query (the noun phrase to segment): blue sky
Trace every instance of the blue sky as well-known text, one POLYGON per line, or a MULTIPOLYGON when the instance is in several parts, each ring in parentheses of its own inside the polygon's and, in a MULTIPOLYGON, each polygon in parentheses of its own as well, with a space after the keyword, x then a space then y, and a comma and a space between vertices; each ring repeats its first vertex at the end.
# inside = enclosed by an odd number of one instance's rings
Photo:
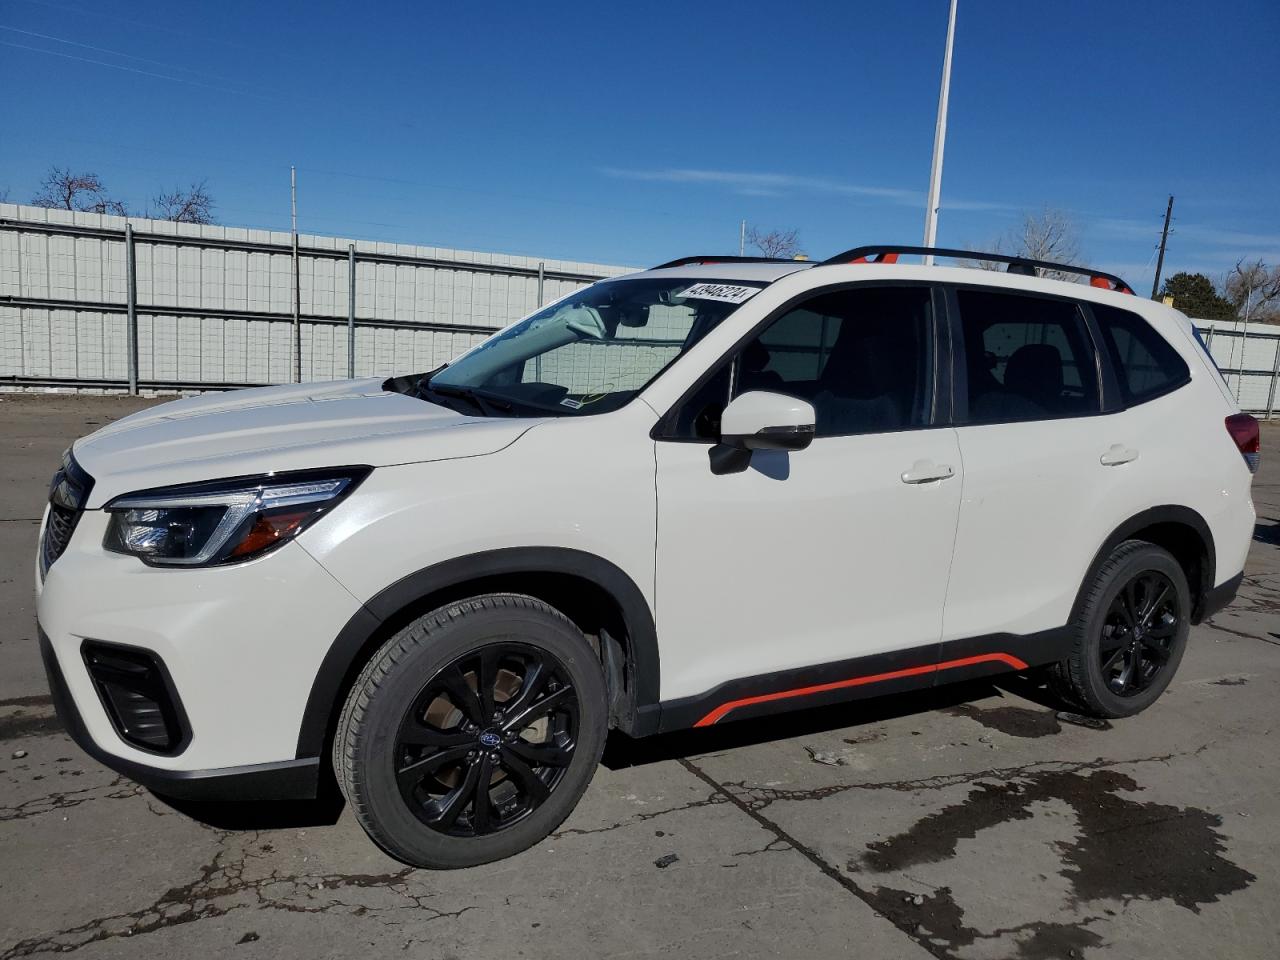
MULTIPOLYGON (((299 229, 309 232, 614 263, 647 264, 683 254, 736 251, 739 220, 799 230, 805 251, 819 257, 865 242, 920 242, 945 28, 947 0, 888 3, 391 3, 0 0, 0 189, 26 202, 50 163, 97 171, 114 195, 141 209, 157 189, 206 178, 223 223, 288 229, 290 163, 299 167, 299 229)), ((979 246, 1013 227, 1022 211, 1053 205, 1074 214, 1087 261, 1149 288, 1164 199, 1177 196, 1166 274, 1184 268, 1219 274, 1243 255, 1280 261, 1280 132, 1274 122, 1280 5, 1273 0, 1213 4, 960 0, 939 244, 979 246)))

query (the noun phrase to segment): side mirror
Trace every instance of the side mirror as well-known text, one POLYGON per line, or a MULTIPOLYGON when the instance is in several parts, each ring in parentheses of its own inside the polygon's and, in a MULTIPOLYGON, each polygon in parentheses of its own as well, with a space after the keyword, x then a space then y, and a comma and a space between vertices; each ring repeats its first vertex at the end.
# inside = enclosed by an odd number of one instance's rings
POLYGON ((809 446, 815 436, 815 413, 812 405, 805 401, 781 394, 763 391, 752 391, 735 398, 724 410, 721 417, 721 441, 710 450, 711 469, 714 474, 738 473, 747 469, 753 451, 799 451, 809 446))
POLYGON ((810 403, 787 395, 764 391, 751 391, 738 396, 724 409, 721 419, 721 443, 734 448, 746 450, 802 450, 809 446, 815 435, 815 411, 810 403))

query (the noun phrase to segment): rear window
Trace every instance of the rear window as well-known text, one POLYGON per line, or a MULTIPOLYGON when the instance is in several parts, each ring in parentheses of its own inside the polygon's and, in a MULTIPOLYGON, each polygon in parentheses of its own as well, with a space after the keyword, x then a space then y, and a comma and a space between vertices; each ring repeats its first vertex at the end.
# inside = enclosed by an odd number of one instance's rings
POLYGON ((1095 414, 1101 409, 1096 376, 1096 357, 1083 316, 1074 302, 983 290, 959 289, 956 294, 962 324, 967 364, 969 424, 986 424, 1044 420, 1095 414))
POLYGON ((1101 329, 1106 348, 1116 372, 1123 400, 1128 405, 1140 404, 1172 391, 1189 380, 1188 367, 1176 350, 1140 316, 1125 310, 1092 303, 1091 308, 1101 329))

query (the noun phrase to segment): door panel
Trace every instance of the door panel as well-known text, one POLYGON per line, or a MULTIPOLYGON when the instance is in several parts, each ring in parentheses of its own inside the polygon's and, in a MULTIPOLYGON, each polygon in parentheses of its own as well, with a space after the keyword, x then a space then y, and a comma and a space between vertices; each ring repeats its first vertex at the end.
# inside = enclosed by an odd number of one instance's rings
POLYGON ((1066 624, 1081 580, 1081 566, 1092 558, 1120 501, 1126 501, 1132 465, 1104 466, 1100 461, 1111 445, 1131 437, 1116 416, 964 427, 957 430, 964 461, 964 483, 943 638, 949 640, 999 633, 1029 634, 1066 624))
POLYGON ((954 430, 941 428, 886 434, 819 438, 805 451, 754 453, 750 467, 740 474, 712 475, 705 444, 658 442, 657 628, 661 644, 663 700, 696 695, 730 679, 919 646, 921 664, 935 662, 961 489, 959 449, 954 430), (923 463, 952 467, 951 477, 908 484, 902 477, 923 463))
POLYGON ((1119 414, 1103 415, 1096 350, 1086 317, 1073 300, 988 290, 960 289, 954 298, 953 339, 962 346, 963 373, 958 417, 971 425, 957 427, 965 474, 943 636, 944 641, 1001 633, 1025 635, 1065 625, 1081 581, 1081 568, 1095 553, 1133 472, 1128 461, 1133 439, 1120 428, 1119 414))
POLYGON ((920 647, 919 657, 904 657, 907 665, 934 664, 961 485, 958 444, 951 428, 930 428, 937 394, 933 360, 938 333, 932 288, 925 285, 855 285, 823 289, 787 308, 722 364, 671 418, 684 439, 719 439, 719 413, 727 397, 761 389, 803 398, 815 407, 816 440, 799 452, 756 452, 744 472, 716 475, 710 470, 709 443, 657 442, 658 524, 657 622, 662 651, 664 701, 703 694, 727 680, 766 676, 752 686, 752 693, 774 692, 788 682, 777 671, 851 660, 861 656, 920 647))

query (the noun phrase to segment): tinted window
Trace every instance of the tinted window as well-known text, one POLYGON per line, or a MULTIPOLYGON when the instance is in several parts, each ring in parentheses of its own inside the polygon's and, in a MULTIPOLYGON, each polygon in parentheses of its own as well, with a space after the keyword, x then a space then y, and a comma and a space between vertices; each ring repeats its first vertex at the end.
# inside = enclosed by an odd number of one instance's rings
POLYGON ((768 390, 803 398, 814 405, 818 437, 894 431, 927 424, 931 398, 930 357, 930 290, 922 287, 857 288, 817 296, 778 318, 738 355, 735 395, 754 390, 768 390))
POLYGON ((671 435, 679 438, 718 441, 721 435, 721 416, 729 398, 731 365, 726 363, 679 407, 676 413, 671 435))
POLYGON ((1060 418, 1099 412, 1099 404, 1095 357, 1083 317, 1074 303, 986 291, 961 290, 957 292, 967 361, 969 423, 996 423, 1060 418))
POLYGON ((1127 405, 1134 405, 1164 394, 1187 381, 1190 371, 1175 349, 1142 318, 1131 312, 1111 307, 1091 304, 1091 309, 1102 332, 1104 342, 1115 369, 1122 396, 1127 405))

